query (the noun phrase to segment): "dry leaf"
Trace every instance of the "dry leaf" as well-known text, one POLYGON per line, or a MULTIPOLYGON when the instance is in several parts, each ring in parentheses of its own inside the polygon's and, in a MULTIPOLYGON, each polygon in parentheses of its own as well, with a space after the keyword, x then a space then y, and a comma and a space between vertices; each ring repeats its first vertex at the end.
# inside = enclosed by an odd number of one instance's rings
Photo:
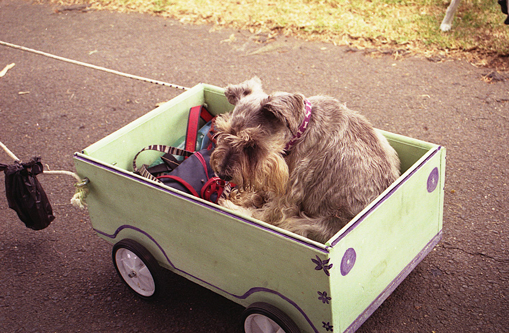
POLYGON ((5 67, 0 73, 0 77, 2 77, 6 74, 8 70, 15 66, 15 63, 12 63, 6 66, 5 67))
POLYGON ((235 41, 236 39, 235 34, 231 34, 229 38, 225 40, 222 40, 221 43, 227 42, 225 43, 231 43, 235 41))

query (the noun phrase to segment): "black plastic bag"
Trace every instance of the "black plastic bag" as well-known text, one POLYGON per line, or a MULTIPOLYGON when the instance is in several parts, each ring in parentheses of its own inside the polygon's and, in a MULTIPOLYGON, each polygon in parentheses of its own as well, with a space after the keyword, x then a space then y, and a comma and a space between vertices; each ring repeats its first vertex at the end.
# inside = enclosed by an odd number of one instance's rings
POLYGON ((46 228, 54 219, 51 205, 41 185, 35 176, 43 171, 43 168, 40 157, 35 157, 26 163, 21 163, 17 162, 11 165, 0 164, 0 171, 4 170, 5 176, 5 183, 6 195, 9 207, 17 212, 19 218, 25 223, 26 227, 36 230, 40 230, 46 228))

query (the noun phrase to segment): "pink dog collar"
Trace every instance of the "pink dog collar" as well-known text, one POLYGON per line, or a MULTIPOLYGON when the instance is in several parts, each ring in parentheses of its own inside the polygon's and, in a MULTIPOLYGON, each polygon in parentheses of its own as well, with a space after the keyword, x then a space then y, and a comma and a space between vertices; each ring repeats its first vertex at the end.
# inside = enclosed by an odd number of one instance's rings
POLYGON ((285 154, 288 154, 295 144, 301 137, 307 128, 312 114, 312 104, 308 101, 310 100, 305 99, 304 101, 305 105, 305 117, 301 125, 298 130, 296 135, 286 144, 285 150, 285 154))

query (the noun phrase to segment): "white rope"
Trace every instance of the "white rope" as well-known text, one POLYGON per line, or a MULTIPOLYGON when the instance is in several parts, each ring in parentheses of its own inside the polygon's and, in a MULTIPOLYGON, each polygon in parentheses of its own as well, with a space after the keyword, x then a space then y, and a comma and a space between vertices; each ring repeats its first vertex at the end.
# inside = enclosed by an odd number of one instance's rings
POLYGON ((83 180, 77 174, 70 171, 62 170, 44 170, 42 174, 65 175, 71 176, 75 178, 78 182, 81 182, 83 180))
POLYGON ((4 150, 9 156, 10 157, 15 161, 21 161, 4 145, 1 141, 0 143, 0 148, 1 146, 4 150))
POLYGON ((160 81, 129 74, 117 71, 79 61, 74 60, 51 54, 33 49, 25 47, 2 41, 0 41, 0 45, 2 45, 21 50, 41 55, 55 59, 74 64, 91 68, 102 71, 121 76, 143 81, 150 83, 161 85, 183 90, 189 90, 190 88, 160 81))
MULTIPOLYGON (((58 60, 98 70, 117 75, 146 82, 188 91, 190 88, 169 83, 129 74, 82 62, 70 59, 55 55, 18 45, 2 41, 0 41, 0 45, 2 45, 21 50, 41 55, 58 60)), ((86 178, 82 180, 78 175, 70 171, 58 170, 47 170, 41 174, 59 174, 72 176, 79 182, 75 184, 76 191, 71 200, 71 204, 82 209, 86 207, 85 199, 88 193, 88 189, 86 185, 88 184, 88 179, 86 178)), ((15 161, 20 162, 20 160, 0 141, 0 147, 4 149, 9 156, 15 161)))
POLYGON ((73 196, 70 201, 72 205, 81 209, 84 209, 87 205, 85 200, 88 194, 88 189, 86 185, 88 184, 88 178, 82 179, 75 173, 69 171, 63 170, 50 170, 47 164, 46 166, 48 170, 44 170, 42 174, 59 175, 66 175, 74 177, 78 182, 74 184, 75 192, 73 196))

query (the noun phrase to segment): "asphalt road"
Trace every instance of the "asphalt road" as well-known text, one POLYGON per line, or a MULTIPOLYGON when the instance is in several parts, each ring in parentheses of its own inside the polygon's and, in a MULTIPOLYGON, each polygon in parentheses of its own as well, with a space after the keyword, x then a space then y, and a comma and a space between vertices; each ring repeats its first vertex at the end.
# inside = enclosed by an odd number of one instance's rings
MULTIPOLYGON (((105 11, 55 11, 53 7, 19 0, 0 0, 0 40, 120 71, 189 87, 201 82, 222 86, 243 81, 256 74, 262 79, 266 91, 302 92, 306 95, 327 94, 346 102, 349 108, 360 111, 378 128, 442 145, 448 148, 443 240, 415 269, 358 331, 367 332, 508 332, 509 251, 508 247, 509 161, 509 80, 488 83, 482 77, 493 71, 455 60, 430 61, 422 57, 408 57, 396 60, 390 56, 373 57, 362 51, 320 43, 306 42, 283 36, 270 43, 245 31, 227 30, 212 31, 210 26, 194 26, 146 15, 113 13, 105 11)), ((182 278, 167 274, 173 292, 165 299, 152 304, 140 301, 128 291, 118 278, 111 262, 111 246, 94 234, 87 212, 72 207, 68 202, 74 192, 72 177, 41 175, 40 179, 53 204, 56 220, 44 231, 27 230, 7 204, 3 180, 0 186, 0 332, 237 332, 242 307, 182 278)), ((179 94, 179 90, 122 77, 0 45, 0 70, 10 63, 16 63, 0 81, 0 139, 24 162, 38 154, 52 169, 74 170, 71 155, 179 94)), ((0 162, 10 162, 7 155, 0 151, 0 162)))

